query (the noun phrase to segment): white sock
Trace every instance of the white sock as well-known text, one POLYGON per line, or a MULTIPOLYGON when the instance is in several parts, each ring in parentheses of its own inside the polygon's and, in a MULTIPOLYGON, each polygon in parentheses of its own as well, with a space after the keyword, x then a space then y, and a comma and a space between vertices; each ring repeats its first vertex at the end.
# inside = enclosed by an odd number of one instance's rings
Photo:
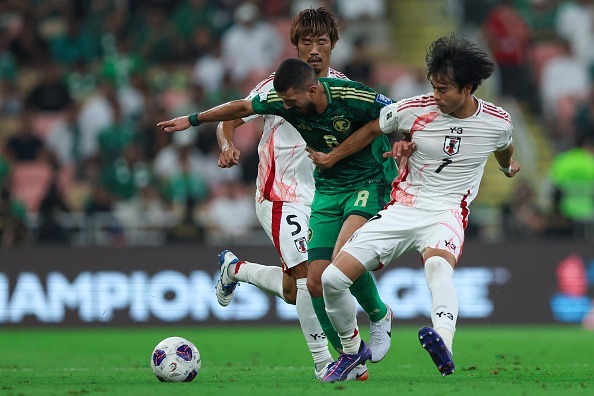
POLYGON ((314 310, 310 294, 307 287, 307 278, 301 278, 296 280, 297 287, 296 306, 297 314, 300 324, 302 330, 315 365, 318 371, 333 360, 328 347, 328 342, 325 336, 323 336, 323 331, 314 310))
POLYGON ((345 274, 331 263, 324 271, 322 275, 322 279, 323 295, 327 313, 341 340, 344 353, 349 354, 358 354, 361 340, 357 325, 356 314, 356 305, 352 295, 349 291, 349 288, 353 283, 345 274))
POLYGON ((437 256, 433 256, 426 260, 425 265, 425 271, 427 283, 432 296, 432 309, 431 316, 433 324, 433 328, 437 331, 452 354, 453 350, 452 347, 458 313, 458 297, 453 282, 453 268, 444 258, 437 256))
POLYGON ((244 261, 239 261, 238 263, 229 265, 227 272, 231 279, 249 283, 256 286, 260 289, 284 300, 283 285, 283 276, 282 269, 277 266, 270 266, 244 261))

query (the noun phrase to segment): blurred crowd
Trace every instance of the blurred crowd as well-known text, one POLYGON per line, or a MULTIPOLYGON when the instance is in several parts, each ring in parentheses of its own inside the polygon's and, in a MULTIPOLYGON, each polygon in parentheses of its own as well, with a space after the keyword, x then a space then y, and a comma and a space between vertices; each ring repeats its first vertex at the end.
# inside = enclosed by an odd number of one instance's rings
MULTIPOLYGON (((60 243, 78 245, 159 244, 176 241, 198 241, 210 243, 259 242, 253 204, 260 125, 254 121, 239 128, 235 143, 242 152, 240 166, 229 169, 217 168, 218 149, 214 123, 169 135, 155 128, 157 122, 247 96, 250 89, 273 71, 280 60, 295 55, 287 34, 293 16, 301 9, 325 5, 336 13, 342 28, 340 41, 333 53, 332 66, 396 99, 427 92, 430 88, 421 69, 406 73, 396 81, 379 81, 374 70, 378 65, 369 51, 375 38, 366 33, 365 26, 389 26, 390 2, 386 0, 306 0, 302 1, 264 0, 3 0, 0 7, 0 247, 29 243, 60 243)), ((549 172, 554 189, 551 207, 544 208, 535 201, 534 185, 526 180, 501 211, 506 235, 532 237, 550 234, 584 236, 591 232, 594 215, 594 1, 525 0, 487 1, 478 12, 466 12, 467 23, 476 22, 498 66, 501 96, 515 98, 526 112, 544 121, 542 131, 556 152, 549 172)), ((479 1, 461 0, 469 11, 479 1)))

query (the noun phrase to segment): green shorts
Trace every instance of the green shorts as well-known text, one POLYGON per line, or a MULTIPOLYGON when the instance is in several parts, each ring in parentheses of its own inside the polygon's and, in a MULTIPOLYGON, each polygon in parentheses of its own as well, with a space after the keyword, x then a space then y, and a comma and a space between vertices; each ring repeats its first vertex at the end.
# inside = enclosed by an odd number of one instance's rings
POLYGON ((308 244, 308 261, 321 260, 331 260, 334 247, 343 223, 349 215, 359 215, 368 219, 379 212, 389 200, 390 190, 389 186, 373 186, 370 188, 346 193, 326 194, 316 191, 314 197, 309 225, 308 244))

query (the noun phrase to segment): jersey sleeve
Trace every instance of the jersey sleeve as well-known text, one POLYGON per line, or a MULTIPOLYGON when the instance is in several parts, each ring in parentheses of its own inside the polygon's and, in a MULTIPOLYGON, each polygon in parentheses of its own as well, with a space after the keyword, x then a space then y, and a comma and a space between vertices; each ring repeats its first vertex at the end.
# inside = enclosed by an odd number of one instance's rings
MULTIPOLYGON (((250 122, 258 118, 262 117, 262 114, 255 114, 250 116, 242 118, 242 121, 246 123, 249 122, 250 122)), ((253 98, 258 95, 259 95, 259 92, 255 90, 252 90, 249 95, 244 99, 248 100, 253 101, 253 98)), ((253 103, 252 101, 252 105, 253 107, 253 103)))
POLYGON ((271 95, 269 95, 270 91, 266 92, 262 92, 255 95, 252 99, 252 106, 254 113, 263 115, 268 114, 276 114, 275 109, 271 104, 269 100, 271 95))
POLYGON ((380 112, 379 119, 379 126, 383 133, 387 134, 396 131, 398 128, 397 114, 397 110, 396 103, 392 103, 382 108, 380 112))
POLYGON ((513 142, 512 135, 513 125, 510 123, 508 123, 506 121, 504 131, 503 129, 501 137, 498 142, 496 151, 502 151, 506 149, 513 142))

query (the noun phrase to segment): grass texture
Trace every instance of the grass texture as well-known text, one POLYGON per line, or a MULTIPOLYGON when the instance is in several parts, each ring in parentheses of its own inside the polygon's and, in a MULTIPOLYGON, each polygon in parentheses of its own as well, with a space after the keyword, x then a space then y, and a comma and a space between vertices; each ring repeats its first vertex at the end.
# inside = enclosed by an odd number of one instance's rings
MULTIPOLYGON (((313 364, 298 326, 268 327, 171 327, 148 328, 0 328, 0 395, 165 395, 176 394, 241 396, 288 395, 473 395, 594 395, 594 333, 575 326, 465 326, 461 324, 456 335, 454 355, 456 373, 443 378, 417 340, 417 327, 395 325, 391 350, 383 361, 375 364, 368 363, 369 381, 321 384, 313 378, 313 364), (149 366, 149 360, 153 347, 162 339, 173 335, 185 337, 195 343, 201 353, 202 368, 192 383, 161 383, 154 376, 149 366)), ((362 329, 363 338, 368 338, 368 331, 362 329)))

